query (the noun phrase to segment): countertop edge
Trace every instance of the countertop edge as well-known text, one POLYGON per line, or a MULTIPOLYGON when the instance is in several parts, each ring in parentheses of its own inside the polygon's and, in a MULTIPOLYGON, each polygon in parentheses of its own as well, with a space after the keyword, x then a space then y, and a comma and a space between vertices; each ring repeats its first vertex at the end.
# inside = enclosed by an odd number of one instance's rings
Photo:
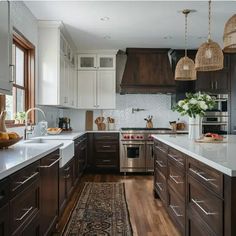
POLYGON ((33 163, 44 157, 58 149, 64 144, 60 143, 55 146, 52 147, 45 151, 44 151, 36 156, 33 157, 15 166, 8 170, 6 170, 2 172, 0 172, 0 180, 1 180, 16 172, 33 163))
POLYGON ((156 135, 153 135, 153 138, 158 140, 172 147, 181 152, 182 152, 187 155, 209 166, 224 174, 225 174, 231 177, 235 177, 236 175, 236 170, 233 170, 221 165, 204 157, 190 151, 181 147, 166 140, 160 137, 156 137, 156 135))

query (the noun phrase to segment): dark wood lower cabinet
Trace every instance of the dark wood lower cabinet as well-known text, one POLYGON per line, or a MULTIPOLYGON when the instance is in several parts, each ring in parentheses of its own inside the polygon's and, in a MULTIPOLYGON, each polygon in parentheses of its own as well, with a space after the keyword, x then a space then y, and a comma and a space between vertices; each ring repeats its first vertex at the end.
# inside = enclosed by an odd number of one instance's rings
POLYGON ((102 133, 98 133, 90 134, 89 151, 90 156, 89 157, 89 165, 93 171, 119 171, 119 133, 105 132, 100 132, 102 133))
POLYGON ((50 234, 51 231, 55 225, 58 215, 59 212, 58 207, 59 183, 59 160, 60 158, 59 151, 56 151, 52 153, 41 159, 40 164, 40 186, 41 190, 40 195, 40 223, 41 231, 42 235, 46 235, 50 234))
POLYGON ((191 236, 232 236, 236 235, 236 178, 228 176, 180 152, 169 146, 164 151, 163 146, 164 144, 158 141, 155 141, 154 146, 155 169, 154 174, 154 196, 158 196, 163 203, 176 226, 182 235, 191 236))
POLYGON ((4 205, 4 206, 0 208, 0 236, 8 236, 10 231, 9 228, 10 224, 9 226, 9 204, 8 204, 4 205))

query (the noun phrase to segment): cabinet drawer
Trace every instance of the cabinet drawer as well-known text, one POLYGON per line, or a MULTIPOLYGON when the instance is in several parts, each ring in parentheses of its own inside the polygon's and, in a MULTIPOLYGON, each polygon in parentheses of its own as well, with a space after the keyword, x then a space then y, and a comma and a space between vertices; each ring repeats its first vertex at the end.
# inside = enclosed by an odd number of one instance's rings
POLYGON ((18 230, 19 230, 25 226, 33 216, 35 216, 39 211, 39 179, 35 181, 30 185, 23 191, 10 201, 10 222, 12 235, 18 235, 18 230))
POLYGON ((154 183, 155 189, 157 192, 159 196, 164 203, 165 205, 167 202, 167 196, 166 181, 165 177, 162 175, 158 168, 155 169, 154 178, 154 183))
POLYGON ((106 132, 108 133, 94 133, 94 140, 114 140, 119 141, 119 133, 112 133, 106 132))
POLYGON ((11 198, 15 196, 18 193, 26 188, 34 181, 39 178, 39 161, 36 162, 30 165, 10 176, 10 196, 11 198))
POLYGON ((9 179, 7 178, 1 181, 0 182, 0 208, 5 204, 8 202, 9 198, 9 179))
POLYGON ((168 154, 159 149, 155 149, 157 150, 154 150, 154 166, 159 169, 160 173, 161 171, 162 173, 166 178, 167 176, 167 158, 166 155, 168 154))
POLYGON ((118 143, 116 142, 98 142, 98 140, 95 144, 95 151, 98 152, 117 152, 118 150, 118 143))
POLYGON ((177 166, 183 169, 185 168, 185 158, 184 154, 183 154, 180 152, 172 148, 169 148, 168 156, 168 160, 177 166))
POLYGON ((158 141, 155 141, 154 144, 154 150, 157 151, 162 151, 163 153, 167 153, 168 151, 168 146, 158 141))
POLYGON ((187 216, 186 223, 187 224, 186 231, 186 235, 189 236, 216 236, 216 235, 205 223, 198 214, 191 210, 187 212, 187 216))
POLYGON ((168 165, 168 183, 171 188, 176 192, 177 192, 184 202, 185 198, 185 187, 186 183, 185 178, 185 173, 180 171, 180 169, 175 166, 175 165, 171 163, 173 162, 169 162, 168 165))
POLYGON ((185 203, 176 196, 175 192, 170 189, 168 191, 168 210, 170 214, 173 219, 180 227, 182 232, 186 231, 185 230, 185 203))
POLYGON ((114 168, 118 166, 118 164, 117 159, 105 158, 97 158, 96 161, 96 166, 99 167, 113 167, 111 168, 115 167, 114 168))
POLYGON ((222 197, 223 197, 223 174, 208 166, 191 158, 188 158, 188 173, 195 178, 212 190, 218 194, 222 197))
POLYGON ((198 213, 198 214, 209 227, 210 228, 218 235, 222 235, 223 233, 223 201, 199 182, 189 175, 188 178, 188 200, 187 205, 188 209, 189 209, 198 213))

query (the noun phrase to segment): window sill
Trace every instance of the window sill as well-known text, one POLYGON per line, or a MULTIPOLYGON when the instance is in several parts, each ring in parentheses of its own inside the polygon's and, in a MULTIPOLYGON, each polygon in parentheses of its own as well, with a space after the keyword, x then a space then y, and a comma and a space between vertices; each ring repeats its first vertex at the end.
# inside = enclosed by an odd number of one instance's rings
POLYGON ((6 120, 5 123, 7 128, 20 127, 24 127, 25 126, 24 122, 23 124, 16 124, 14 120, 6 120))

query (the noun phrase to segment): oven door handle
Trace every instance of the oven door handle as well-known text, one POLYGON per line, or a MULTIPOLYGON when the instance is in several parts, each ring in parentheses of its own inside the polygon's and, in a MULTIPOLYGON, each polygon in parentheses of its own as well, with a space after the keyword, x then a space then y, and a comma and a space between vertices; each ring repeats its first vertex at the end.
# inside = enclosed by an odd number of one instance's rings
POLYGON ((145 145, 144 141, 143 143, 132 143, 128 142, 130 143, 122 143, 123 146, 126 146, 137 147, 141 145, 145 145))
POLYGON ((229 123, 225 122, 203 122, 202 125, 226 125, 229 123))

